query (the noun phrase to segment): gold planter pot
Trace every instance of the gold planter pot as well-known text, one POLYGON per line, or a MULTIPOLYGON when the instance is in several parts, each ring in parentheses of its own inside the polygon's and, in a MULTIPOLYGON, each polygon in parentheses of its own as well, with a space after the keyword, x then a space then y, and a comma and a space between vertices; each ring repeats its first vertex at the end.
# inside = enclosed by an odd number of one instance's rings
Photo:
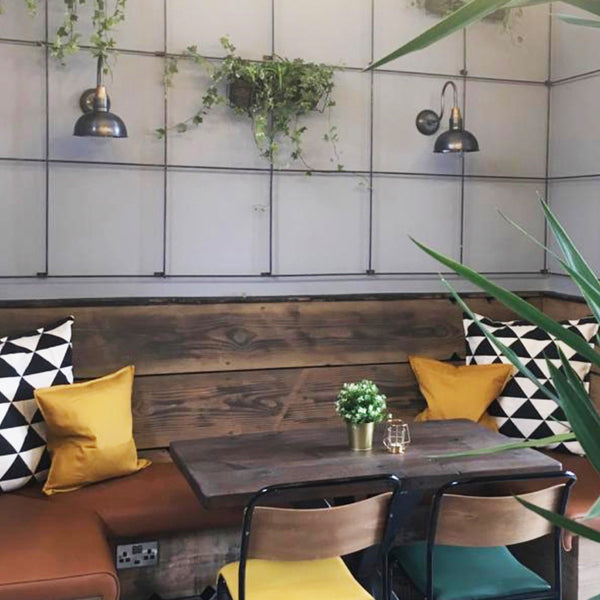
POLYGON ((351 450, 356 451, 367 451, 372 449, 374 427, 375 423, 371 422, 372 423, 364 423, 356 425, 351 423, 346 423, 347 427, 349 443, 351 450))

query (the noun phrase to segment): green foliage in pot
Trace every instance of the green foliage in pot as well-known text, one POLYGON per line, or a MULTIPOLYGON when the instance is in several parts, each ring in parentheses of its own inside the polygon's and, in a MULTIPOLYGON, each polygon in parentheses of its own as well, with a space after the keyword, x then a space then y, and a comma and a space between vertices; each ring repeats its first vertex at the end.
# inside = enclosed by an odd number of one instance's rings
POLYGON ((365 423, 380 422, 387 416, 387 407, 386 396, 382 394, 377 386, 373 381, 367 380, 363 380, 356 383, 344 383, 337 397, 335 404, 336 412, 348 423, 356 425, 365 423))
MULTIPOLYGON (((334 86, 332 68, 325 65, 305 62, 300 59, 290 60, 276 56, 264 61, 250 61, 236 55, 235 48, 228 38, 221 38, 221 43, 228 54, 215 65, 201 56, 195 46, 189 47, 184 55, 210 74, 211 83, 201 96, 196 113, 173 127, 176 132, 183 133, 201 124, 214 106, 227 103, 237 114, 249 117, 252 122, 255 142, 262 156, 273 165, 282 149, 282 142, 287 141, 291 148, 290 159, 302 161, 305 167, 309 168, 303 156, 302 137, 308 127, 300 123, 300 119, 312 112, 330 110, 335 104, 330 96, 334 86)), ((332 144, 334 159, 338 170, 344 168, 339 164, 336 144, 338 137, 336 127, 330 127, 323 139, 332 144)), ((178 67, 176 59, 168 59, 165 74, 166 85, 171 86, 178 67)), ((167 132, 164 128, 156 129, 158 137, 164 137, 167 132)))
MULTIPOLYGON (((600 475, 600 416, 582 382, 559 347, 560 369, 550 360, 546 359, 554 390, 549 390, 523 363, 514 351, 507 347, 484 328, 481 328, 485 335, 514 365, 547 395, 558 403, 564 412, 575 434, 562 434, 542 439, 519 442, 475 452, 457 453, 448 456, 459 456, 488 453, 522 447, 543 447, 549 444, 576 438, 585 450, 588 460, 600 475)), ((586 341, 526 301, 466 266, 417 242, 422 249, 435 259, 467 280, 497 299, 523 319, 539 327, 590 361, 594 367, 600 367, 600 352, 590 347, 586 341)), ((577 286, 595 318, 600 322, 600 281, 579 252, 547 204, 543 200, 541 203, 547 222, 561 252, 561 256, 546 248, 558 261, 566 273, 577 286)), ((526 503, 528 507, 557 525, 600 543, 600 531, 585 526, 585 519, 600 518, 600 499, 599 497, 582 522, 574 521, 526 503)), ((448 282, 444 281, 461 307, 478 323, 477 318, 448 282)))

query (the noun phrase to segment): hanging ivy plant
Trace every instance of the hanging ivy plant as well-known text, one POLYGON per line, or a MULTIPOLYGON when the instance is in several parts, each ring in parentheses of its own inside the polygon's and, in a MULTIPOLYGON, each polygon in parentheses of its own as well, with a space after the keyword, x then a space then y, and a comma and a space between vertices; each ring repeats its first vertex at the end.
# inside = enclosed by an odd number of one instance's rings
MULTIPOLYGON (((58 28, 54 40, 51 45, 52 55, 63 61, 67 55, 75 54, 80 48, 82 34, 77 30, 80 23, 79 12, 81 5, 92 4, 92 24, 93 32, 90 36, 89 43, 93 57, 102 57, 106 60, 117 44, 114 35, 114 31, 119 24, 125 20, 126 0, 116 0, 112 3, 108 0, 63 0, 65 8, 64 20, 58 28)), ((39 4, 41 0, 23 0, 25 6, 31 15, 37 14, 39 4)), ((3 8, 0 4, 0 14, 3 8)))
POLYGON ((63 61, 66 56, 77 53, 80 48, 82 36, 78 30, 79 20, 78 9, 89 1, 93 5, 92 20, 93 32, 90 36, 89 40, 93 56, 97 58, 101 57, 105 59, 105 64, 110 52, 114 50, 116 43, 114 36, 114 30, 125 18, 126 0, 115 0, 111 8, 109 0, 64 0, 66 11, 63 22, 56 31, 56 36, 52 46, 52 54, 63 61))
MULTIPOLYGON (((30 15, 34 16, 37 12, 38 6, 38 2, 41 0, 23 0, 24 4, 26 7, 30 15)), ((3 7, 1 3, 0 4, 0 14, 4 13, 3 12, 3 7)))
MULTIPOLYGON (((228 54, 216 67, 198 53, 197 46, 188 47, 184 56, 210 73, 211 83, 201 96, 199 107, 195 114, 169 129, 182 133, 200 125, 213 107, 220 104, 227 104, 239 115, 245 115, 251 119, 255 142, 260 154, 272 164, 277 162, 284 142, 289 143, 291 150, 288 156, 293 160, 300 160, 310 172, 310 168, 304 158, 302 146, 302 136, 308 128, 298 120, 314 111, 329 111, 335 104, 330 95, 334 87, 332 67, 305 62, 301 59, 290 60, 276 56, 262 62, 249 61, 236 55, 236 49, 228 38, 221 38, 221 43, 228 54)), ((338 170, 342 170, 336 147, 338 136, 336 127, 331 126, 322 139, 332 145, 333 159, 338 170)), ((177 59, 167 59, 165 71, 166 86, 171 86, 178 69, 177 59)), ((162 138, 168 133, 164 127, 156 130, 158 136, 162 138)))

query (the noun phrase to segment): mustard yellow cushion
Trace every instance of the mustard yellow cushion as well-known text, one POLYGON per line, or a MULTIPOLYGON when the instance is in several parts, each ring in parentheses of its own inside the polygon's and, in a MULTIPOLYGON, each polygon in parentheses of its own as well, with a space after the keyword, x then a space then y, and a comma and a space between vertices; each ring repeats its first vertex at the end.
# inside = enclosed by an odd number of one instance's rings
POLYGON ((410 364, 419 384, 420 389, 427 402, 427 408, 416 417, 416 421, 455 419, 461 418, 477 422, 497 432, 497 427, 492 419, 485 412, 490 404, 498 397, 511 377, 514 369, 512 365, 500 364, 465 366, 457 366, 425 357, 409 356, 410 364))
POLYGON ((55 493, 72 491, 88 484, 133 473, 149 465, 150 461, 143 459, 138 460, 132 429, 131 399, 133 387, 134 367, 128 366, 114 373, 95 380, 69 385, 63 385, 35 390, 35 397, 47 426, 48 436, 48 446, 52 460, 48 477, 43 489, 44 494, 51 495, 55 493))
MULTIPOLYGON (((356 581, 341 558, 336 558, 304 561, 274 561, 258 559, 249 559, 246 564, 246 600, 373 600, 372 596, 356 581)), ((238 600, 238 576, 239 562, 227 564, 218 574, 223 577, 233 600, 238 600)))

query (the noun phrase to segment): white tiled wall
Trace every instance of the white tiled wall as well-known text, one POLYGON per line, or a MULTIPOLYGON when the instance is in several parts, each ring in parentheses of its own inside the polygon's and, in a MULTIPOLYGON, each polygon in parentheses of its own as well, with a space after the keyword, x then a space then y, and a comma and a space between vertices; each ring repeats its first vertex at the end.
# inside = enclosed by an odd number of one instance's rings
POLYGON ((364 273, 368 267, 367 259, 368 245, 368 191, 362 179, 351 176, 327 176, 281 175, 276 178, 274 190, 274 249, 275 253, 274 273, 364 273))
POLYGON ((466 57, 469 74, 474 76, 543 81, 549 78, 548 65, 549 29, 550 23, 547 4, 510 11, 506 21, 497 22, 485 20, 467 29, 466 57))
POLYGON ((45 185, 45 169, 44 164, 0 163, 0 196, 2 200, 2 216, 0 220, 0 253, 2 268, 1 275, 32 276, 45 271, 45 211, 44 207, 45 185))
POLYGON ((201 274, 259 275, 269 270, 268 253, 269 206, 268 199, 269 182, 267 174, 233 174, 174 170, 169 175, 168 234, 168 272, 176 275, 201 274))
MULTIPOLYGON (((552 88, 551 103, 552 124, 550 139, 550 176, 557 177, 600 173, 600 118, 598 118, 598 98, 600 94, 600 75, 557 85, 552 88)), ((600 32, 598 32, 598 52, 600 52, 600 32)), ((600 54, 597 61, 600 69, 600 54)))
POLYGON ((102 166, 56 165, 50 171, 50 225, 49 246, 50 272, 59 275, 129 275, 142 274, 149 275, 162 270, 161 248, 162 214, 161 171, 148 169, 111 168, 102 166))
MULTIPOLYGON (((550 187, 552 207, 558 218, 585 258, 596 272, 600 272, 600 246, 598 242, 597 228, 600 221, 600 187, 597 180, 593 181, 583 180, 579 181, 569 181, 553 182, 550 187)), ((555 259, 551 259, 549 265, 551 272, 562 272, 562 268, 555 259)), ((556 244, 551 243, 552 250, 557 251, 556 244)))
POLYGON ((3 124, 0 139, 0 156, 24 158, 42 158, 44 154, 45 126, 46 121, 45 112, 44 51, 36 47, 2 44, 0 48, 0 81, 9 82, 3 86, 3 91, 0 95, 0 120, 3 124))
MULTIPOLYGON (((600 247, 598 243, 597 226, 600 210, 600 128, 597 106, 597 99, 600 92, 600 30, 575 26, 554 18, 552 42, 552 80, 556 82, 551 91, 550 166, 550 178, 549 195, 551 206, 575 243, 596 272, 600 272, 600 247), (579 176, 587 176, 581 179, 568 179, 579 176)), ((590 18, 590 14, 558 2, 554 7, 554 12, 590 18)), ((549 271, 556 273, 562 272, 560 265, 552 257, 549 261, 549 271)), ((560 280, 555 280, 554 286, 564 285, 560 280)))
POLYGON ((541 269, 543 264, 543 250, 536 245, 502 217, 502 213, 516 223, 536 239, 543 242, 544 228, 541 209, 537 197, 537 192, 544 193, 544 184, 525 182, 493 182, 481 180, 468 180, 465 187, 465 234, 464 257, 465 263, 478 270, 492 272, 529 272, 541 269))
MULTIPOLYGON (((552 43, 552 80, 558 80, 594 70, 600 69, 600 61, 598 35, 598 30, 594 28, 578 27, 555 18, 553 22, 552 43)), ((590 14, 566 4, 560 2, 553 4, 553 13, 558 14, 566 14, 578 17, 591 18, 590 14)))
POLYGON ((492 175, 533 177, 544 178, 546 166, 547 106, 548 91, 545 86, 490 82, 468 81, 467 86, 466 117, 467 128, 477 136, 482 151, 466 156, 466 173, 476 175, 492 175))
POLYGON ((460 207, 461 183, 459 179, 438 178, 434 180, 423 178, 401 177, 376 177, 374 183, 374 244, 373 249, 374 267, 377 271, 390 272, 437 272, 441 267, 413 243, 411 237, 455 259, 460 259, 460 207))
MULTIPOLYGON (((45 163, 0 162, 0 247, 0 276, 32 275, 45 269, 45 212, 49 209, 49 275, 152 275, 163 267, 163 228, 166 224, 166 273, 180 276, 261 274, 269 269, 269 165, 256 152, 249 122, 223 106, 215 108, 200 127, 185 134, 169 133, 167 146, 154 135, 164 121, 163 48, 177 54, 193 43, 208 57, 223 56, 218 38, 228 34, 242 56, 257 60, 271 53, 345 67, 335 73, 334 109, 307 117, 304 147, 308 164, 319 170, 335 170, 338 161, 349 172, 324 174, 274 173, 272 266, 274 274, 354 274, 353 293, 383 290, 381 280, 361 274, 371 266, 377 273, 402 272, 407 275, 385 283, 385 291, 419 289, 422 272, 436 273, 439 267, 413 246, 409 234, 459 259, 463 232, 464 254, 483 270, 507 272, 540 270, 544 257, 521 246, 511 231, 494 223, 492 204, 511 209, 535 233, 543 226, 540 215, 532 209, 531 190, 540 184, 510 180, 517 177, 545 178, 547 89, 541 84, 548 76, 548 17, 546 7, 527 8, 510 20, 508 28, 484 22, 424 51, 396 60, 374 76, 360 69, 437 21, 413 0, 128 0, 127 19, 117 35, 118 47, 132 51, 119 54, 106 81, 114 112, 126 122, 130 137, 125 140, 80 139, 72 137, 81 92, 95 83, 95 62, 87 51, 67 59, 64 67, 50 58, 48 75, 49 137, 46 145, 46 81, 44 49, 31 44, 0 43, 1 118, 0 158, 50 160, 48 191, 45 184, 45 163), (465 160, 466 174, 509 177, 461 182, 461 158, 432 154, 434 138, 423 137, 414 128, 415 115, 423 108, 439 109, 441 87, 447 78, 455 78, 463 99, 462 68, 475 78, 466 81, 466 125, 479 139, 482 152, 465 160), (332 125, 339 131, 338 157, 322 138, 332 125), (17 236, 32 240, 24 251, 14 252, 17 236), (98 161, 99 165, 76 165, 81 160, 98 161), (169 163, 165 187, 163 163, 169 163)), ((171 126, 195 113, 208 78, 183 61, 167 97, 167 122, 171 126)), ((44 39, 44 13, 30 19, 16 2, 4 1, 6 12, 0 18, 0 38, 31 41, 44 39)), ((197 279, 191 292, 200 295, 246 293, 241 282, 210 283, 197 279)), ((319 278, 319 293, 340 293, 349 289, 339 276, 319 278)), ((106 289, 87 279, 72 281, 80 296, 102 295, 106 289)), ((50 32, 62 17, 62 0, 48 0, 50 32)), ((175 280, 153 281, 152 293, 174 294, 175 280)), ((279 293, 280 281, 262 277, 260 294, 279 293)), ((35 281, 26 294, 46 296, 53 282, 35 281)), ((148 295, 148 286, 131 282, 122 288, 125 295, 148 295)), ((0 298, 18 295, 17 282, 8 282, 0 290, 0 298)), ((566 149, 568 159, 586 166, 587 155, 566 149)), ((302 169, 302 164, 283 161, 280 167, 302 169)), ((313 289, 300 282, 291 294, 313 289)), ((592 127, 587 148, 595 149, 592 127)))

